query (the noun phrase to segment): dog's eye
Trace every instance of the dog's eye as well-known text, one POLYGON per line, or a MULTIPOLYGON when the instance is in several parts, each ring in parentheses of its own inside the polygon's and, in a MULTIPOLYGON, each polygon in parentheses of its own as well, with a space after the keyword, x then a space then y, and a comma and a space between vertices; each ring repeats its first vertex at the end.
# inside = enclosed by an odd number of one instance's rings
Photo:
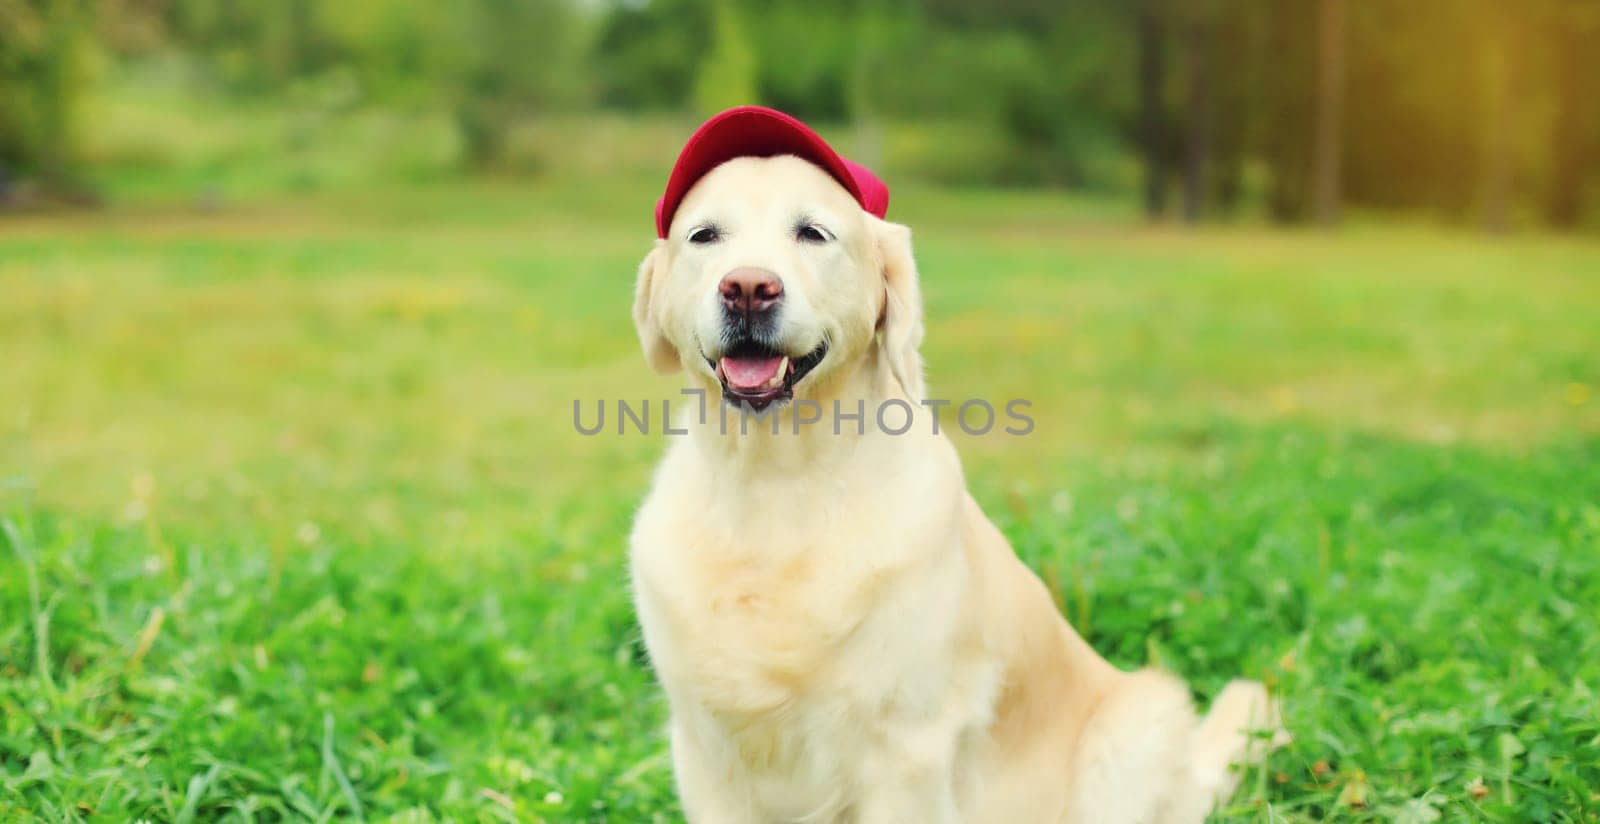
POLYGON ((704 245, 716 242, 721 236, 719 230, 713 226, 705 226, 695 230, 689 235, 688 240, 691 244, 704 245))
POLYGON ((832 235, 825 229, 815 224, 808 223, 797 227, 796 234, 797 240, 808 243, 825 243, 833 239, 832 235))

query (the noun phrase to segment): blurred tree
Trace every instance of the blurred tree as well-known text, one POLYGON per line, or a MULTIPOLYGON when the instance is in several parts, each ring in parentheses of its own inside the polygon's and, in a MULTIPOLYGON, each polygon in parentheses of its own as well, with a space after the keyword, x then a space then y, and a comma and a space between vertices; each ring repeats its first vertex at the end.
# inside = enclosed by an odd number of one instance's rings
POLYGON ((465 63, 470 63, 471 55, 464 54, 455 42, 466 35, 465 4, 447 5, 425 0, 357 0, 320 5, 312 17, 312 24, 330 59, 323 76, 341 80, 340 86, 354 85, 357 100, 406 107, 442 107, 454 111, 465 63))
POLYGON ((1351 99, 1360 103, 1346 108, 1344 190, 1347 202, 1387 208, 1419 208, 1496 227, 1509 226, 1521 192, 1532 191, 1536 177, 1549 174, 1538 148, 1548 145, 1554 83, 1549 60, 1527 40, 1536 9, 1544 0, 1511 6, 1492 0, 1372 0, 1347 5, 1347 67, 1351 99))
POLYGON ((1481 39, 1480 52, 1484 57, 1481 68, 1484 102, 1479 165, 1479 196, 1483 225, 1490 232, 1505 232, 1509 227, 1514 168, 1514 134, 1516 69, 1520 32, 1517 27, 1518 16, 1502 12, 1498 2, 1490 0, 1483 5, 1479 30, 1481 39))
MULTIPOLYGON (((1002 126, 1022 151, 1009 177, 1029 184, 1052 183, 1083 187, 1106 185, 1106 155, 1119 154, 1134 114, 1136 80, 1126 69, 1134 64, 1134 44, 1128 37, 1130 12, 1119 0, 1087 0, 1062 6, 1050 20, 1017 41, 1023 57, 1014 75, 1003 79, 1002 126)), ((1016 9, 1020 19, 1033 21, 1037 8, 1024 2, 1016 9)))
POLYGON ((589 92, 581 67, 585 56, 581 28, 572 7, 562 0, 458 0, 444 5, 426 0, 352 0, 326 4, 320 17, 349 66, 362 77, 365 89, 381 98, 412 100, 442 106, 450 110, 462 139, 464 164, 473 169, 494 168, 506 162, 507 142, 513 129, 542 112, 580 104, 589 92))
POLYGON ((1265 122, 1262 151, 1268 171, 1266 204, 1269 215, 1277 221, 1298 221, 1306 215, 1309 196, 1312 135, 1309 128, 1313 115, 1306 90, 1311 87, 1314 24, 1306 1, 1277 2, 1267 1, 1256 6, 1264 21, 1265 51, 1271 57, 1260 78, 1265 122))
POLYGON ((587 91, 581 67, 585 48, 577 15, 567 0, 458 0, 450 3, 410 0, 172 0, 171 21, 177 39, 191 48, 230 91, 280 95, 293 83, 342 71, 357 77, 366 100, 443 106, 452 113, 462 139, 464 163, 471 168, 491 167, 503 162, 510 129, 537 112, 582 101, 587 91))
POLYGON ((557 0, 460 0, 452 4, 460 14, 456 36, 449 39, 445 95, 450 99, 465 144, 466 162, 476 168, 496 166, 503 160, 507 136, 514 125, 538 111, 553 108, 578 96, 578 90, 569 85, 579 74, 577 69, 582 46, 577 45, 578 33, 569 6, 557 0))
POLYGON ((1137 143, 1143 170, 1143 204, 1146 217, 1157 218, 1165 213, 1168 183, 1167 146, 1168 117, 1165 102, 1167 51, 1165 24, 1166 11, 1162 0, 1140 0, 1134 18, 1137 29, 1139 119, 1137 143))
POLYGON ((709 5, 695 0, 654 0, 654 2, 617 4, 603 20, 594 53, 594 66, 599 82, 598 97, 602 104, 633 109, 674 109, 682 107, 691 96, 698 67, 696 57, 708 52, 712 27, 709 5))
POLYGON ((871 9, 867 3, 838 2, 834 0, 817 0, 811 3, 798 3, 781 0, 746 0, 749 43, 755 54, 767 59, 751 60, 760 97, 769 104, 804 118, 841 121, 853 115, 848 89, 864 46, 863 23, 871 9))
POLYGON ((1586 0, 1551 0, 1542 19, 1544 40, 1552 55, 1552 81, 1555 91, 1555 115, 1549 141, 1550 169, 1543 210, 1546 218, 1553 226, 1568 228, 1576 226, 1583 216, 1585 188, 1592 183, 1600 148, 1600 92, 1593 85, 1600 76, 1600 5, 1586 0))
POLYGON ((92 7, 90 0, 11 0, 0 3, 0 202, 19 179, 34 177, 58 193, 82 193, 73 173, 78 144, 79 108, 89 81, 89 61, 92 7))
POLYGON ((1246 197, 1245 168, 1270 153, 1274 128, 1268 125, 1274 88, 1270 83, 1282 58, 1267 51, 1267 11, 1261 8, 1262 0, 1206 0, 1179 6, 1167 0, 1141 0, 1133 19, 1134 37, 1139 46, 1139 121, 1130 142, 1138 151, 1144 176, 1143 197, 1147 215, 1156 216, 1164 210, 1169 179, 1176 175, 1181 183, 1181 214, 1188 223, 1234 212, 1246 197))
POLYGON ((872 168, 881 168, 884 160, 881 121, 882 102, 887 96, 880 78, 896 69, 890 56, 895 44, 895 30, 902 28, 903 10, 884 2, 865 2, 857 11, 854 30, 855 47, 853 57, 848 58, 847 105, 853 129, 852 153, 856 160, 872 168))
POLYGON ((758 68, 756 57, 743 24, 741 11, 735 0, 711 0, 712 36, 710 50, 699 67, 694 90, 694 103, 703 116, 734 106, 760 103, 756 85, 758 68))
POLYGON ((1314 156, 1314 196, 1317 219, 1324 225, 1332 225, 1339 220, 1342 195, 1343 118, 1345 71, 1345 0, 1318 0, 1318 75, 1314 156))
POLYGON ((1195 0, 1184 7, 1182 23, 1185 83, 1185 116, 1187 123, 1184 138, 1183 215, 1186 222, 1193 223, 1200 221, 1205 214, 1210 193, 1213 143, 1213 123, 1215 112, 1213 73, 1213 56, 1216 7, 1204 0, 1195 0))
POLYGON ((323 35, 313 0, 173 0, 168 8, 169 22, 178 40, 206 63, 210 74, 232 92, 266 93, 282 88, 286 83, 328 67, 338 56, 323 35))
POLYGON ((1264 52, 1260 17, 1251 6, 1257 0, 1215 0, 1217 9, 1209 32, 1213 41, 1212 92, 1216 113, 1211 124, 1212 147, 1210 168, 1212 209, 1221 214, 1231 214, 1238 210, 1247 195, 1245 175, 1246 167, 1257 159, 1252 155, 1254 134, 1263 128, 1259 79, 1268 60, 1264 52))

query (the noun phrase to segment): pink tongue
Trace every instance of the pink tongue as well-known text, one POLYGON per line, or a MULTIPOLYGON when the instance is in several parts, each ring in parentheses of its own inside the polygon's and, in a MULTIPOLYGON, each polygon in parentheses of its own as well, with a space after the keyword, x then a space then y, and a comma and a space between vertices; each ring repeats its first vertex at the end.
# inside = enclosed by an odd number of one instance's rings
POLYGON ((729 386, 743 390, 753 390, 763 388, 777 373, 784 358, 780 356, 769 358, 744 358, 722 357, 720 364, 724 377, 729 386))

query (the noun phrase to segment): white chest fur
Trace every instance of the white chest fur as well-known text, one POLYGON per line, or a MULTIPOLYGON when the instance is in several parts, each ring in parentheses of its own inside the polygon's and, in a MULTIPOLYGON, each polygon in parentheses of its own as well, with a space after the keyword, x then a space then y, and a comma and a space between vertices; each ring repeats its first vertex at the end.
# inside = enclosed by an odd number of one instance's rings
POLYGON ((994 688, 993 668, 958 633, 968 577, 959 523, 962 494, 959 470, 933 456, 923 466, 896 469, 889 484, 880 473, 840 473, 827 485, 774 478, 734 478, 719 474, 686 444, 670 453, 636 522, 631 553, 639 617, 654 665, 672 704, 674 723, 703 746, 697 757, 719 761, 719 771, 741 777, 754 801, 781 816, 823 814, 849 805, 850 788, 878 763, 942 752, 951 757, 963 730, 985 722, 994 688))

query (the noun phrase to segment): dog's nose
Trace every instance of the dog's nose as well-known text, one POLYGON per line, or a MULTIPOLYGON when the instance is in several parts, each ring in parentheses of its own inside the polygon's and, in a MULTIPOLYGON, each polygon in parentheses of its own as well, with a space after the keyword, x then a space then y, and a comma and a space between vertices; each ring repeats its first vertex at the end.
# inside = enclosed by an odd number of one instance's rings
POLYGON ((782 282, 775 273, 765 269, 754 267, 740 267, 724 276, 719 285, 719 292, 722 304, 728 311, 746 315, 770 311, 779 303, 783 294, 782 282))

